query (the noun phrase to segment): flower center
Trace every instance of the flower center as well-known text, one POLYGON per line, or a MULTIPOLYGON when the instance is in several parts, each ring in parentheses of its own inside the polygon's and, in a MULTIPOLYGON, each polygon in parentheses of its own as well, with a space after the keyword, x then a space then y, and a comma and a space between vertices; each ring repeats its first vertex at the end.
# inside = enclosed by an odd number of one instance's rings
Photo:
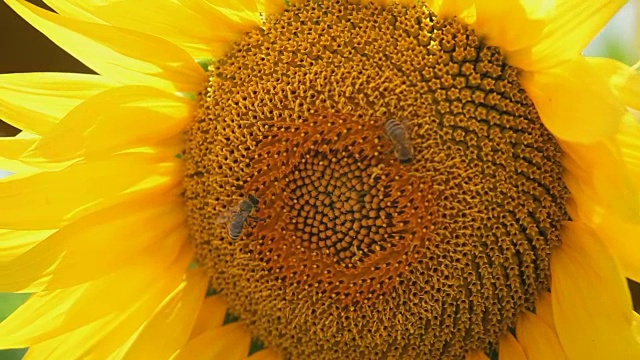
POLYGON ((440 19, 424 6, 357 4, 333 0, 309 1, 268 19, 264 28, 248 34, 234 49, 210 68, 210 87, 203 93, 199 112, 187 135, 185 191, 190 225, 200 263, 209 268, 213 287, 224 294, 235 311, 263 342, 293 359, 400 358, 461 359, 469 350, 494 348, 500 335, 514 326, 520 311, 533 308, 538 290, 549 289, 549 259, 552 248, 560 243, 559 226, 568 216, 564 205, 568 192, 563 183, 560 150, 553 136, 545 129, 519 81, 518 70, 506 64, 498 48, 485 45, 470 28, 454 19, 440 19))

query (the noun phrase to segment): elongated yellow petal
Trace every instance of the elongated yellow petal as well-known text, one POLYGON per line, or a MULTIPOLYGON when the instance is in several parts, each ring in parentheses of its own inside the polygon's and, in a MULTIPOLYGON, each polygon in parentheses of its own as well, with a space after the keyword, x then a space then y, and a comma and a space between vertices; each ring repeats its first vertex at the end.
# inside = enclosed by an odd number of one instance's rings
POLYGON ((27 135, 21 135, 24 133, 21 133, 14 137, 0 137, 0 156, 11 159, 16 159, 20 157, 23 153, 31 147, 38 141, 42 138, 41 137, 29 134, 27 135))
MULTIPOLYGON (((65 0, 43 0, 44 3, 50 7, 56 12, 64 16, 69 17, 88 22, 107 23, 92 13, 93 6, 83 6, 72 0, 67 1, 65 0)), ((87 5, 98 5, 98 3, 91 0, 87 0, 87 5)), ((100 2, 103 4, 107 4, 113 0, 111 0, 110 0, 100 2)), ((121 1, 119 0, 114 0, 115 1, 121 1)))
POLYGON ((98 342, 108 331, 108 327, 118 327, 123 322, 129 323, 129 331, 121 334, 120 344, 133 333, 174 290, 181 281, 192 252, 186 248, 172 264, 150 259, 122 269, 104 278, 71 288, 49 292, 41 292, 34 295, 8 318, 0 324, 0 348, 23 347, 30 346, 70 332, 72 336, 82 338, 86 343, 76 341, 63 345, 70 352, 63 352, 64 349, 54 349, 61 354, 66 354, 70 359, 72 353, 85 351, 90 344, 98 342), (108 322, 86 334, 76 330, 100 320, 108 322))
MULTIPOLYGON (((12 230, 0 230, 0 264, 4 264, 12 260, 28 251, 57 230, 16 231, 12 230)), ((0 283, 4 280, 0 278, 0 283)))
POLYGON ((27 352, 23 358, 23 360, 63 360, 52 358, 50 355, 70 337, 68 336, 61 336, 38 344, 34 346, 29 347, 27 352))
POLYGON ((640 225, 626 222, 612 214, 604 212, 598 217, 597 221, 593 226, 606 245, 618 261, 626 276, 636 281, 640 281, 640 225))
MULTIPOLYGON (((261 1, 255 0, 239 0, 235 1, 217 0, 184 0, 187 5, 191 8, 198 11, 207 8, 207 7, 223 14, 233 21, 233 23, 229 24, 229 30, 238 31, 246 31, 262 23, 260 16, 260 6, 261 1), (202 3, 202 7, 198 5, 202 3)), ((278 0, 270 0, 274 1, 278 0)))
POLYGON ((467 23, 472 23, 476 21, 475 1, 471 0, 427 0, 426 2, 429 8, 431 8, 439 17, 446 18, 451 18, 456 17, 461 19, 467 23))
POLYGON ((532 47, 528 47, 509 53, 509 63, 528 71, 538 71, 551 68, 570 60, 579 55, 584 48, 595 36, 618 10, 625 4, 627 0, 611 0, 607 1, 597 0, 560 0, 555 2, 552 16, 548 16, 548 22, 543 32, 532 47))
POLYGON ((271 349, 264 349, 248 357, 247 359, 252 360, 281 360, 282 358, 277 352, 271 349))
POLYGON ((573 169, 565 176, 565 181, 571 192, 573 197, 571 202, 576 208, 571 216, 574 220, 584 222, 594 229, 618 261, 626 276, 640 282, 640 247, 638 241, 640 237, 640 224, 632 223, 624 220, 613 211, 603 208, 595 190, 586 180, 592 175, 584 174, 576 175, 572 173, 577 170, 573 169))
POLYGON ((63 73, 20 73, 18 74, 0 74, 0 118, 13 126, 32 133, 41 135, 45 133, 72 109, 89 97, 117 85, 114 81, 98 75, 63 73))
POLYGON ((228 308, 229 307, 222 295, 214 295, 206 298, 203 303, 193 328, 190 338, 194 338, 217 327, 223 326, 223 322, 228 308))
POLYGON ((474 27, 477 33, 483 36, 488 44, 499 47, 511 65, 519 66, 510 62, 510 53, 534 45, 547 24, 548 19, 552 12, 554 3, 550 1, 539 1, 535 2, 503 0, 475 0, 477 17, 474 27))
POLYGON ((216 328, 201 335, 195 338, 189 342, 181 349, 172 356, 171 360, 207 360, 214 359, 237 360, 244 359, 248 353, 251 338, 251 334, 242 323, 238 322, 216 328))
POLYGON ((0 228, 21 230, 58 228, 79 215, 126 199, 144 194, 162 193, 174 187, 180 181, 181 163, 170 154, 162 153, 123 153, 100 161, 74 164, 62 170, 50 172, 44 172, 24 177, 14 176, 0 180, 0 200, 4 207, 11 210, 4 213, 0 220, 0 228))
POLYGON ((147 199, 135 202, 128 202, 87 215, 69 224, 10 261, 0 263, 0 291, 16 291, 32 292, 70 287, 105 276, 117 268, 138 261, 142 257, 158 257, 167 263, 186 240, 186 234, 182 231, 177 231, 183 224, 185 216, 180 199, 170 200, 147 199))
POLYGON ((190 8, 188 3, 175 1, 158 1, 148 0, 126 1, 78 0, 47 0, 47 4, 60 14, 81 20, 96 22, 96 19, 90 20, 90 16, 99 19, 97 21, 158 36, 173 42, 189 52, 192 57, 211 57, 215 55, 221 55, 215 50, 223 44, 229 45, 234 41, 241 38, 244 32, 234 32, 224 24, 232 21, 220 12, 217 17, 209 17, 190 8))
POLYGON ((536 314, 552 331, 556 332, 554 319, 553 318, 552 301, 550 292, 544 291, 540 293, 536 302, 536 314))
POLYGON ((516 335, 519 343, 526 356, 526 360, 562 360, 566 359, 564 352, 556 334, 549 328, 548 328, 540 318, 528 311, 524 311, 520 316, 516 328, 516 335))
POLYGON ((563 245, 555 250, 551 257, 552 287, 551 293, 554 320, 559 337, 568 356, 573 359, 640 359, 640 345, 633 333, 633 312, 630 296, 625 279, 608 249, 596 235, 585 225, 577 223, 568 223, 563 230, 563 245))
POLYGON ((576 59, 544 72, 524 73, 522 77, 522 83, 535 105, 545 126, 556 136, 562 139, 579 143, 590 143, 614 134, 626 112, 623 106, 614 95, 608 84, 608 80, 600 76, 586 61, 576 59))
POLYGON ((499 345, 499 350, 498 352, 499 356, 499 360, 528 360, 522 348, 516 339, 510 333, 506 333, 500 338, 499 345))
POLYGON ((205 73, 186 52, 167 40, 151 35, 132 30, 94 23, 85 22, 61 16, 41 9, 22 0, 5 0, 15 11, 54 42, 98 73, 124 84, 135 84, 146 85, 171 91, 196 92, 201 90, 205 80, 205 73))
POLYGON ((191 119, 193 102, 164 91, 144 86, 124 86, 105 91, 85 101, 73 110, 27 152, 26 157, 35 159, 42 158, 46 161, 61 162, 81 158, 103 158, 118 150, 130 149, 154 143, 180 133, 191 119), (87 121, 88 116, 92 121, 87 121))
MULTIPOLYGON (((581 182, 583 186, 589 188, 589 193, 593 195, 599 207, 611 211, 624 220, 640 224, 640 193, 638 180, 633 178, 625 163, 624 156, 612 137, 599 142, 587 145, 575 144, 562 144, 565 152, 576 159, 581 169, 581 174, 575 174, 577 180, 581 182)), ((575 195, 576 201, 581 202, 581 198, 575 195)), ((575 167, 570 167, 569 172, 575 171, 575 167)))
POLYGON ((620 130, 616 135, 615 142, 619 149, 627 169, 630 173, 632 178, 635 182, 636 186, 640 187, 640 121, 633 117, 625 117, 622 122, 620 130))
POLYGON ((625 105, 635 109, 640 110, 640 73, 635 71, 625 64, 610 58, 587 58, 587 61, 605 77, 610 80, 610 84, 616 94, 625 105))
POLYGON ((14 137, 0 137, 0 169, 14 173, 31 172, 38 172, 38 169, 26 164, 18 159, 41 138, 40 137, 24 132, 23 132, 14 137))
POLYGON ((159 309, 150 320, 146 322, 141 332, 137 335, 135 340, 127 352, 125 359, 167 359, 187 342, 197 315, 205 295, 208 280, 202 268, 188 272, 185 280, 159 309))
POLYGON ((469 353, 468 353, 466 357, 466 360, 489 360, 488 356, 485 353, 481 351, 473 351, 469 353))
POLYGON ((272 0, 256 0, 257 6, 260 12, 267 14, 281 14, 284 10, 286 5, 284 1, 272 0))

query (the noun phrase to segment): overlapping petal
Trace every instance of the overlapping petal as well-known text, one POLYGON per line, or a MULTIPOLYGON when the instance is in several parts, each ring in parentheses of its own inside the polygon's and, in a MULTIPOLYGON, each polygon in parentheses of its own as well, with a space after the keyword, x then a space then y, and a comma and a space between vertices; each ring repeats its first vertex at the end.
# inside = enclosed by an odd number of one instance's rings
POLYGON ((120 83, 152 86, 170 91, 197 92, 201 90, 205 80, 205 74, 203 70, 188 53, 169 41, 156 36, 128 29, 102 24, 86 22, 66 17, 49 12, 30 4, 23 0, 5 0, 16 12, 58 45, 98 73, 120 83))
POLYGON ((187 342, 205 295, 208 281, 203 269, 196 269, 188 273, 184 282, 178 287, 167 298, 137 334, 126 352, 125 359, 168 359, 187 342))
MULTIPOLYGON (((206 12, 199 11, 205 6, 207 2, 197 1, 204 4, 198 6, 197 2, 183 1, 162 1, 144 0, 134 1, 112 0, 106 1, 86 0, 46 0, 47 4, 62 15, 86 21, 100 22, 155 35, 167 39, 183 48, 194 58, 220 56, 228 50, 232 42, 240 39, 246 31, 258 27, 260 23, 253 18, 243 17, 232 19, 225 15, 221 10, 227 7, 223 4, 209 7, 210 11, 206 12), (147 21, 139 21, 142 17, 147 21)), ((233 4, 237 2, 225 2, 233 4)))
POLYGON ((236 322, 231 324, 215 328, 194 338, 170 358, 173 360, 200 360, 219 359, 238 360, 245 359, 248 353, 251 339, 251 335, 248 329, 240 322, 236 322))
POLYGON ((555 136, 563 140, 579 143, 592 143, 612 135, 617 131, 620 123, 627 111, 614 94, 608 84, 608 79, 601 77, 584 59, 578 58, 545 71, 527 72, 522 75, 522 83, 529 96, 533 101, 544 124, 555 136))
POLYGON ((13 126, 31 133, 41 135, 45 133, 72 109, 91 96, 117 85, 115 81, 105 77, 97 75, 65 73, 22 73, 18 74, 0 74, 0 118, 13 126))
POLYGON ((174 262, 160 262, 155 259, 144 259, 136 264, 121 269, 103 278, 71 288, 35 294, 22 306, 0 325, 0 347, 5 348, 30 346, 64 335, 85 339, 85 342, 74 340, 63 344, 54 350, 60 357, 63 353, 68 358, 81 358, 73 354, 81 354, 109 333, 110 327, 114 328, 128 323, 129 332, 121 331, 125 337, 119 345, 147 320, 158 306, 174 291, 181 281, 192 252, 185 246, 174 262), (87 334, 79 330, 89 326, 87 334))
MULTIPOLYGON (((169 264, 178 250, 186 240, 186 232, 182 228, 185 215, 178 199, 145 199, 136 201, 127 202, 92 213, 69 224, 29 248, 23 247, 25 251, 9 260, 0 263, 0 291, 25 292, 32 292, 70 287, 105 276, 117 268, 137 261, 142 257, 152 257, 169 264)), ((6 246, 0 243, 1 250, 6 246)))
POLYGON ((77 163, 61 170, 39 173, 29 176, 14 175, 0 180, 0 200, 4 207, 13 210, 4 213, 0 220, 0 228, 20 230, 43 229, 54 229, 60 227, 84 213, 118 203, 125 199, 140 196, 151 196, 161 194, 175 187, 180 181, 181 163, 170 153, 157 153, 131 152, 116 155, 98 161, 77 163))
POLYGON ((526 360, 562 360, 567 358, 564 353, 562 346, 555 332, 545 325, 544 321, 534 314, 528 311, 524 311, 520 316, 516 328, 516 336, 521 347, 526 356, 526 360))
POLYGON ((613 256, 597 235, 584 224, 570 223, 563 229, 563 245, 554 251, 551 258, 552 286, 551 290, 553 314, 558 335, 568 356, 574 359, 640 359, 640 343, 633 333, 634 316, 630 297, 626 282, 613 256))
POLYGON ((83 158, 88 159, 102 158, 122 150, 127 150, 142 146, 153 144, 182 132, 191 119, 194 105, 192 101, 158 89, 142 86, 123 86, 108 90, 91 97, 75 108, 24 154, 25 161, 32 163, 45 162, 61 162, 83 158), (91 117, 92 121, 87 121, 87 117, 91 117))
POLYGON ((511 333, 506 333, 500 338, 499 345, 499 360, 528 360, 521 346, 511 333))
MULTIPOLYGON (((546 16, 546 23, 541 34, 532 46, 509 52, 508 56, 510 64, 527 71, 545 71, 569 61, 578 56, 585 47, 612 17, 627 1, 623 0, 560 0, 553 3, 552 13, 546 16)), ((524 26, 521 24, 514 24, 515 27, 524 26)), ((532 0, 526 3, 534 3, 532 0)), ((505 29, 506 32, 513 29, 505 29)))
POLYGON ((224 319, 229 305, 221 294, 216 295, 210 296, 205 299, 201 307, 195 323, 192 330, 191 337, 192 339, 206 332, 218 327, 223 326, 224 319))

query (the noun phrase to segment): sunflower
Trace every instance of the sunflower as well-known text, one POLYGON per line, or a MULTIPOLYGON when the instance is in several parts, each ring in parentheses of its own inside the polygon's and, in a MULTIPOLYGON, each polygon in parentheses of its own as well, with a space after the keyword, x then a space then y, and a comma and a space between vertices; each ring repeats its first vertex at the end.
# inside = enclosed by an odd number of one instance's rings
POLYGON ((27 358, 265 359, 640 359, 640 333, 625 278, 640 281, 640 126, 633 109, 640 109, 640 77, 632 68, 609 59, 582 57, 580 51, 625 1, 567 0, 542 2, 506 0, 376 1, 183 0, 149 1, 45 0, 55 14, 20 0, 5 0, 18 14, 98 74, 38 73, 0 75, 0 117, 23 131, 17 137, 0 139, 0 168, 14 173, 0 182, 0 291, 33 293, 30 299, 0 325, 0 348, 29 347, 27 358))

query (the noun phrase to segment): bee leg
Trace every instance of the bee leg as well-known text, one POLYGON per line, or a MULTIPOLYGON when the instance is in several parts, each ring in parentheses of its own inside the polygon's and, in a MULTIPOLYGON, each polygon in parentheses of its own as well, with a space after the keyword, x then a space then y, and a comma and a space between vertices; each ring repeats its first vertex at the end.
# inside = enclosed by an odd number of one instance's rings
POLYGON ((258 222, 267 220, 265 218, 261 218, 256 216, 251 215, 247 217, 247 224, 250 219, 252 223, 251 226, 253 226, 258 222))

